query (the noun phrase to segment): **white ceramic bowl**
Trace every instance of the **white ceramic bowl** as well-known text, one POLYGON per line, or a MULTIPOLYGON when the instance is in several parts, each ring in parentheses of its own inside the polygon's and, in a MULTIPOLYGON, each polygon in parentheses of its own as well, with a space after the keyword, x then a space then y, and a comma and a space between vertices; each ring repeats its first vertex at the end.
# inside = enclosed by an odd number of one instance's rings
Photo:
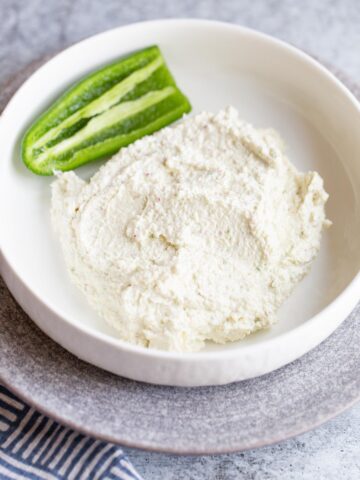
MULTIPOLYGON (((154 383, 187 386, 221 384, 264 374, 294 360, 320 343, 341 323, 357 302, 360 291, 359 267, 360 263, 360 108, 354 97, 333 75, 305 54, 288 45, 262 34, 236 26, 216 22, 192 20, 163 20, 136 24, 111 30, 83 41, 59 54, 36 72, 18 91, 6 108, 0 121, 1 155, 0 175, 1 249, 1 272, 13 295, 38 326, 54 340, 79 357, 102 368, 130 378, 154 383), (238 108, 243 118, 260 127, 272 126, 279 131, 287 143, 289 157, 300 170, 318 170, 323 177, 330 196, 327 212, 334 225, 324 236, 320 253, 309 276, 301 283, 279 313, 279 323, 271 330, 254 335, 243 341, 225 346, 209 346, 205 351, 194 354, 169 353, 135 347, 117 339, 116 334, 92 311, 76 288, 70 283, 57 239, 53 236, 49 216, 51 178, 37 177, 26 169, 20 160, 19 144, 25 128, 61 92, 73 82, 88 72, 128 52, 151 44, 158 44, 183 91, 188 95, 196 112, 204 109, 214 111, 231 104, 238 108)), ((98 168, 99 164, 79 169, 79 174, 86 177, 98 168)))

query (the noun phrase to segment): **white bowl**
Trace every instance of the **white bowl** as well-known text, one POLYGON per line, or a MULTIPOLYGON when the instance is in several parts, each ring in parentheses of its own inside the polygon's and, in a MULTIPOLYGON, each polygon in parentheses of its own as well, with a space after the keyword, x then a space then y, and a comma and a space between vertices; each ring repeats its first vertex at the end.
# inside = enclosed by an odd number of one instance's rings
MULTIPOLYGON (((193 20, 163 20, 136 24, 111 30, 83 41, 59 54, 36 72, 18 91, 7 106, 0 121, 1 155, 0 177, 1 247, 1 272, 15 298, 41 329, 62 346, 82 359, 119 375, 153 383, 186 386, 221 384, 265 374, 290 362, 312 349, 333 332, 356 304, 360 291, 359 267, 360 263, 360 134, 360 108, 354 97, 334 76, 307 55, 284 43, 254 31, 223 23, 193 20), (270 330, 252 336, 244 341, 224 346, 210 346, 204 351, 194 354, 167 353, 133 346, 117 339, 116 334, 89 307, 79 291, 69 281, 59 244, 52 231, 49 216, 51 178, 38 177, 27 170, 20 159, 19 146, 24 130, 55 97, 73 82, 88 72, 128 52, 152 44, 159 45, 180 86, 189 97, 196 112, 204 109, 215 111, 231 103, 239 110, 242 117, 257 126, 277 128, 287 143, 289 157, 300 170, 318 170, 323 177, 330 197, 326 211, 334 226, 324 234, 320 253, 309 276, 302 282, 279 312, 279 323, 270 330)), ((98 168, 99 163, 77 170, 85 178, 98 168)))

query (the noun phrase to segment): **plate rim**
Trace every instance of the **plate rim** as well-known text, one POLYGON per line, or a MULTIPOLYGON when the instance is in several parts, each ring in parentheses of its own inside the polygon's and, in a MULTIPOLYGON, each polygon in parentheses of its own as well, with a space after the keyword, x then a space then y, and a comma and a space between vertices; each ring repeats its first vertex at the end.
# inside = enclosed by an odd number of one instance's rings
POLYGON ((360 402, 360 390, 357 396, 348 403, 332 413, 324 416, 315 422, 310 422, 303 427, 285 435, 275 436, 262 442, 249 443, 243 446, 235 446, 234 448, 196 449, 180 449, 169 446, 162 448, 143 442, 138 443, 99 432, 95 434, 90 428, 86 428, 75 421, 67 420, 62 417, 53 411, 32 400, 31 396, 22 393, 20 389, 10 386, 8 382, 0 376, 0 382, 23 401, 40 413, 54 420, 58 423, 82 434, 98 440, 115 444, 121 447, 131 448, 156 453, 174 454, 180 456, 203 456, 233 454, 278 444, 286 441, 316 429, 336 417, 347 411, 360 402))

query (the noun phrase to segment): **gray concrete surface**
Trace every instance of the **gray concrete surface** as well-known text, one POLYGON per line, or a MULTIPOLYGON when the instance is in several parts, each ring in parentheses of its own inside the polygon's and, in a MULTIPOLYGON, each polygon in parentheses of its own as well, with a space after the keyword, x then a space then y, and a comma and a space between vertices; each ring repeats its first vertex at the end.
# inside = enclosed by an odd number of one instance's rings
MULTIPOLYGON (((162 17, 188 17, 209 18, 233 22, 254 28, 290 42, 339 67, 356 81, 360 83, 360 0, 287 0, 283 1, 269 0, 150 0, 46 0, 0 0, 0 83, 18 69, 45 53, 55 51, 88 36, 106 29, 131 22, 162 17)), ((265 480, 269 479, 304 480, 356 480, 360 479, 360 404, 314 431, 272 447, 230 455, 203 457, 180 457, 136 451, 127 449, 128 455, 145 479, 162 480, 223 480, 242 479, 265 480)))

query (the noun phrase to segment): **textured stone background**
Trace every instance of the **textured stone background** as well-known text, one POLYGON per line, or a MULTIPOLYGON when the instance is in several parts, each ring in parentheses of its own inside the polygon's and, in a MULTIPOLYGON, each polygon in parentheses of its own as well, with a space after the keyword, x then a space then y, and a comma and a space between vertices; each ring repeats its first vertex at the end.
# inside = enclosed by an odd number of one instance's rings
MULTIPOLYGON (((268 33, 292 43, 339 67, 355 81, 360 82, 360 0, 287 0, 283 1, 269 0, 150 0, 0 0, 0 82, 34 59, 46 53, 55 51, 83 38, 106 29, 131 22, 162 17, 192 17, 217 19, 242 24, 268 33)), ((242 479, 265 480, 269 479, 304 480, 345 480, 360 479, 360 404, 351 410, 314 431, 272 447, 231 455, 204 457, 179 457, 142 452, 128 449, 127 453, 145 479, 162 480, 223 480, 242 479)))

